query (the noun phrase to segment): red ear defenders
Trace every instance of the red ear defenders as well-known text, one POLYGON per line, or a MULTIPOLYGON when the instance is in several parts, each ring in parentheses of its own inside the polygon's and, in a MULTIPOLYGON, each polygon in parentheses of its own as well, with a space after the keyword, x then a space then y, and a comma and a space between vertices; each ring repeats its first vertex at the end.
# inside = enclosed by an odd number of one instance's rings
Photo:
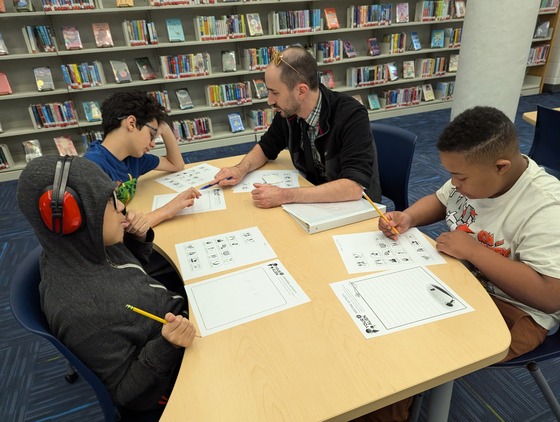
POLYGON ((68 177, 72 161, 74 157, 70 156, 64 156, 57 159, 53 184, 45 188, 39 199, 39 210, 44 223, 51 232, 64 235, 73 233, 81 227, 83 222, 82 204, 80 199, 76 192, 67 186, 68 177))

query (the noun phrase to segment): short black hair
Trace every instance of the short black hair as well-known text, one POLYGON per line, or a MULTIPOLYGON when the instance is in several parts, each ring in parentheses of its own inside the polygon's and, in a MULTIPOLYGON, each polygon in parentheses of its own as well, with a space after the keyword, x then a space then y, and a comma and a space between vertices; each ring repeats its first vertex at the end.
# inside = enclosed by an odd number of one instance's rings
POLYGON ((478 160, 495 160, 513 152, 519 152, 519 145, 516 128, 512 121, 501 111, 493 107, 485 106, 478 106, 462 111, 444 130, 437 141, 437 147, 440 152, 452 152, 463 153, 469 161, 478 160))
POLYGON ((294 45, 289 47, 282 52, 282 60, 289 64, 290 66, 284 64, 281 66, 280 79, 291 91, 299 83, 305 83, 312 91, 317 90, 319 85, 318 78, 317 63, 314 57, 303 47, 294 45), (291 65, 294 69, 290 68, 291 65))
POLYGON ((140 128, 156 118, 158 125, 163 121, 168 121, 164 106, 163 108, 154 98, 150 96, 144 91, 134 90, 114 93, 105 99, 101 106, 102 120, 102 128, 104 133, 104 137, 120 126, 123 119, 131 115, 135 116, 137 121, 137 126, 140 128))

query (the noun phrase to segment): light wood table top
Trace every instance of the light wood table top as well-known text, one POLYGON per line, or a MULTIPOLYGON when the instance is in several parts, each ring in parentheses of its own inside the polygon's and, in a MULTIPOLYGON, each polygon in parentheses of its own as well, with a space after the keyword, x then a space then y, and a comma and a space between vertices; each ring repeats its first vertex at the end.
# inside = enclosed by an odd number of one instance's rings
MULTIPOLYGON (((524 113, 522 117, 524 121, 525 121, 533 125, 536 125, 537 113, 537 111, 530 111, 532 112, 528 112, 524 113)), ((560 111, 560 108, 556 108, 554 109, 560 111)))
MULTIPOLYGON (((309 236, 282 208, 260 209, 254 206, 250 194, 225 191, 227 210, 176 217, 157 226, 155 243, 160 251, 179 267, 174 244, 254 226, 258 226, 283 264, 309 297, 311 302, 196 340, 192 346, 186 349, 180 373, 161 421, 299 421, 348 420, 444 383, 496 362, 505 356, 510 342, 509 331, 489 296, 476 279, 457 260, 447 257, 447 265, 434 265, 429 268, 473 307, 476 311, 368 340, 358 330, 328 284, 358 276, 348 274, 332 239, 332 235, 377 231, 377 219, 358 223, 309 236)), ((129 208, 150 211, 154 194, 171 193, 169 189, 153 180, 164 174, 153 172, 140 178, 138 192, 129 208)), ((267 169, 293 169, 289 156, 284 151, 275 162, 265 165, 267 169)), ((237 164, 239 156, 207 162, 218 167, 237 164)), ((195 279, 199 281, 216 275, 195 279)), ((300 177, 300 184, 308 183, 300 177)))

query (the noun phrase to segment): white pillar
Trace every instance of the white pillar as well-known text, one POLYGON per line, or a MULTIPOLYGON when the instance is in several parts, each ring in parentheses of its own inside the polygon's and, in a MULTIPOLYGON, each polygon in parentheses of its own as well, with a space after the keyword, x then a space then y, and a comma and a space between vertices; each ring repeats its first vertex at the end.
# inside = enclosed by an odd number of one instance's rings
POLYGON ((479 105, 492 106, 498 108, 514 121, 524 78, 528 56, 539 10, 540 0, 467 0, 466 14, 463 29, 458 71, 456 77, 451 117, 452 119, 466 109, 479 105))

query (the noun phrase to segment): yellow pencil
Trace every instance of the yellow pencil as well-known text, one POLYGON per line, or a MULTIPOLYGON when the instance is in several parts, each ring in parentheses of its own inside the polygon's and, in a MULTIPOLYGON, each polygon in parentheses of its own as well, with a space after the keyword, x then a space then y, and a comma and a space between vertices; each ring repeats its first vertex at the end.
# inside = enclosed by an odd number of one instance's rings
MULTIPOLYGON (((386 217, 377 206, 369 197, 365 192, 363 192, 363 196, 375 209, 378 213, 382 219, 384 219, 386 223, 390 226, 391 226, 389 221, 386 217)), ((395 227, 391 227, 392 230, 395 234, 400 235, 400 234, 396 228, 395 227)))
POLYGON ((126 308, 135 312, 142 315, 152 319, 163 324, 167 324, 168 323, 166 320, 152 314, 143 310, 128 304, 127 303, 126 308))
MULTIPOLYGON (((128 304, 127 303, 126 308, 135 312, 142 315, 152 319, 163 324, 167 324, 169 322, 165 320, 148 312, 128 304)), ((201 336, 195 333, 195 336, 200 338, 201 336)))

